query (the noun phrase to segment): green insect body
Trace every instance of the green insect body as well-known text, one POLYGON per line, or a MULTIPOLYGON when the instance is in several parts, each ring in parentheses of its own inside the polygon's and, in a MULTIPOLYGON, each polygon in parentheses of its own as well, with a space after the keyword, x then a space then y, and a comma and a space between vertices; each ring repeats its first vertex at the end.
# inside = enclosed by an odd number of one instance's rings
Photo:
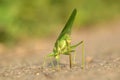
POLYGON ((76 51, 74 49, 79 45, 83 43, 83 41, 79 42, 78 44, 74 45, 71 46, 71 29, 76 15, 77 11, 78 10, 74 9, 69 19, 68 20, 68 21, 63 29, 55 43, 53 50, 54 51, 46 56, 51 57, 55 57, 55 58, 58 64, 60 60, 60 56, 61 54, 65 55, 69 55, 70 63, 70 69, 72 64, 71 61, 71 52, 72 52, 76 51))

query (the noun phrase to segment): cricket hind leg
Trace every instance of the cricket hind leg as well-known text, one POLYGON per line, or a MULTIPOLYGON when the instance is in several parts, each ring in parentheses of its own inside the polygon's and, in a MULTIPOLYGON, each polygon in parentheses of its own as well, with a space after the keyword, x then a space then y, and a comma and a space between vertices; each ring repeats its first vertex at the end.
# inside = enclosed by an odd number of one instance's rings
MULTIPOLYGON (((80 45, 82 45, 82 55, 81 68, 84 69, 85 67, 85 58, 84 45, 84 41, 80 41, 78 44, 71 46, 71 48, 75 48, 80 45)), ((73 64, 76 64, 76 52, 74 52, 73 59, 73 64)))
POLYGON ((78 46, 84 42, 82 41, 80 41, 80 42, 72 46, 71 47, 72 51, 70 52, 74 52, 73 58, 73 62, 75 65, 76 61, 76 53, 74 49, 78 46))
POLYGON ((74 52, 73 57, 73 59, 72 64, 75 65, 76 63, 76 52, 74 52))
POLYGON ((80 42, 70 47, 73 49, 74 49, 81 44, 85 42, 84 41, 80 41, 80 42))
POLYGON ((84 49, 85 51, 84 42, 83 40, 81 46, 82 44, 82 59, 81 68, 84 69, 85 67, 85 54, 84 49))

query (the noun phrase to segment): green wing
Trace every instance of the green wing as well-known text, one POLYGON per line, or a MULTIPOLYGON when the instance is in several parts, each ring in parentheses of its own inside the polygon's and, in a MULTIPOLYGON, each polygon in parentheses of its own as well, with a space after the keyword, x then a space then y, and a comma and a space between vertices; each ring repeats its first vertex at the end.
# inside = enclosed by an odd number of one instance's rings
POLYGON ((57 40, 58 41, 59 40, 66 34, 70 35, 71 33, 71 29, 76 15, 77 11, 78 10, 74 9, 66 24, 59 36, 57 40))

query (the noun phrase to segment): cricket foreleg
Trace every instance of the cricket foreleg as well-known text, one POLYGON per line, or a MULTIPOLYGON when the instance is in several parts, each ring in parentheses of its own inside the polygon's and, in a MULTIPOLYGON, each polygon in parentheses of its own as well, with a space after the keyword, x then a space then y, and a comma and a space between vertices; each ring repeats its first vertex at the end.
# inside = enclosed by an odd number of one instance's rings
POLYGON ((50 59, 50 63, 54 69, 54 64, 52 60, 52 59, 51 55, 50 58, 48 55, 44 57, 44 61, 42 67, 44 68, 46 66, 46 62, 48 59, 49 57, 50 59))
POLYGON ((56 58, 57 63, 59 70, 60 68, 60 55, 58 55, 54 58, 56 58))
POLYGON ((44 59, 42 66, 44 68, 46 64, 47 56, 45 56, 44 59))
POLYGON ((50 63, 53 69, 55 67, 54 62, 51 56, 50 59, 50 63))

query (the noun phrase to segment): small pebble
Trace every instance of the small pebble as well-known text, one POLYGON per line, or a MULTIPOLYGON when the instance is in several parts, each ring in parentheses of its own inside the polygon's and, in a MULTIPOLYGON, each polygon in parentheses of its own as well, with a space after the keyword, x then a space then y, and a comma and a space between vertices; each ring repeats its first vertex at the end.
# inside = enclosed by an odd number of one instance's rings
POLYGON ((40 75, 40 73, 36 73, 36 75, 40 75))
POLYGON ((89 63, 93 62, 93 57, 87 56, 86 58, 86 62, 89 63))

